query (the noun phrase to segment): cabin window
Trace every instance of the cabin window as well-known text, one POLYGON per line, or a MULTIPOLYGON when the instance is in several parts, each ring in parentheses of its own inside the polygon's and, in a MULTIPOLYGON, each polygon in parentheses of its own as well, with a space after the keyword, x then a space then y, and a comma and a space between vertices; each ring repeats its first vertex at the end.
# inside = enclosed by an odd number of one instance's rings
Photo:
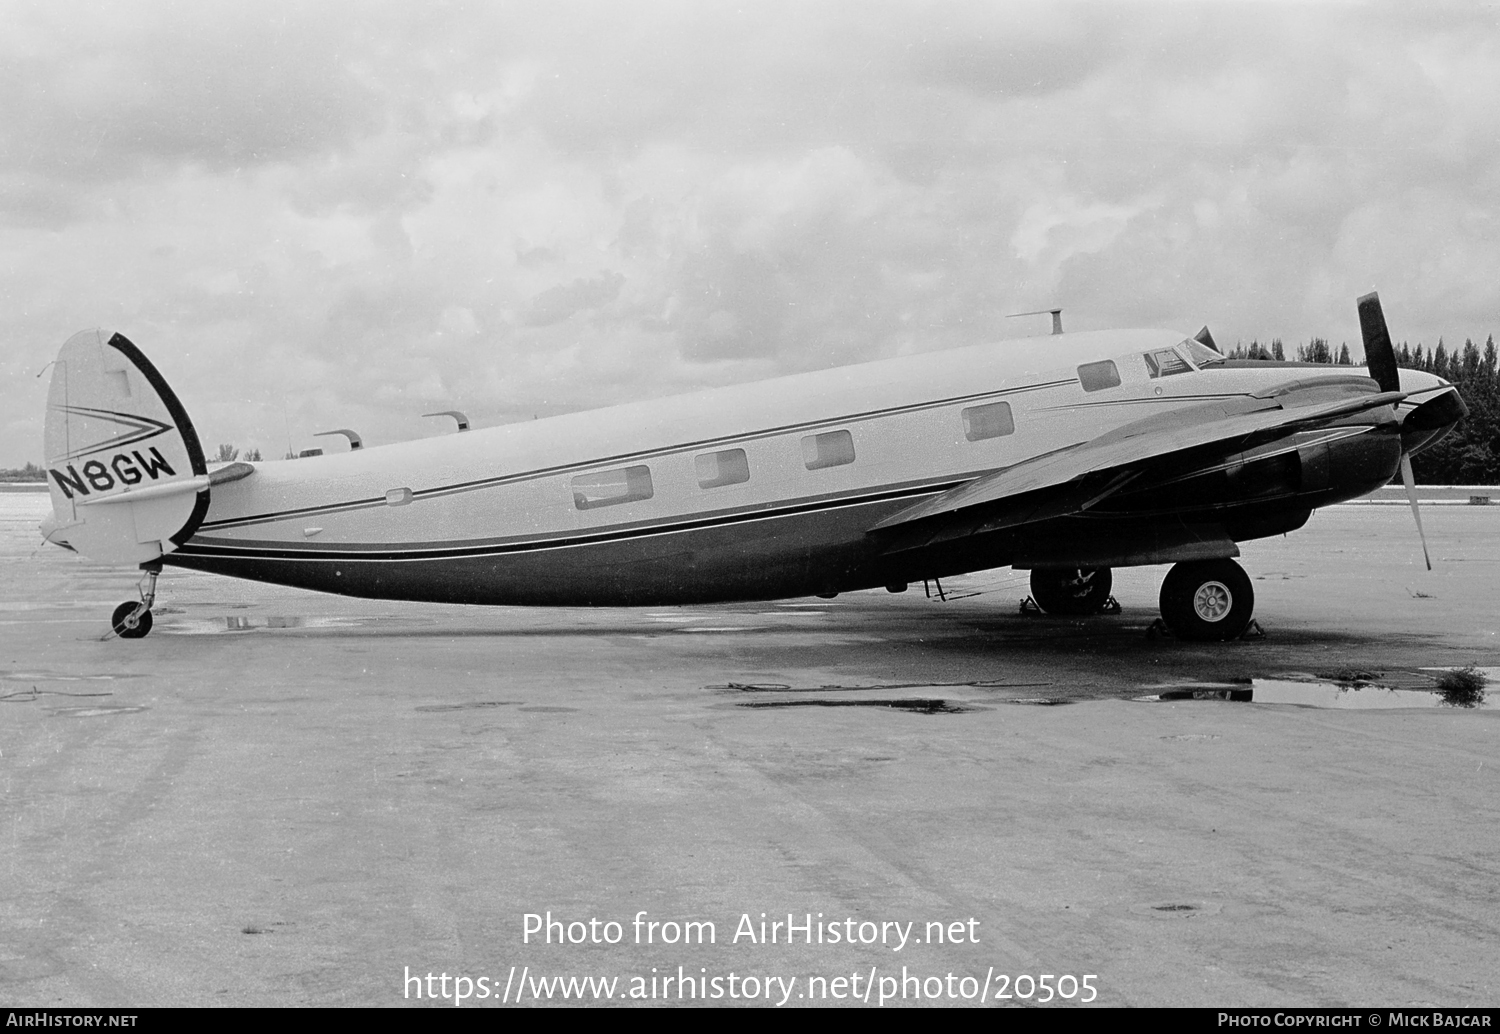
POLYGON ((847 429, 804 437, 801 441, 803 457, 807 469, 814 470, 852 463, 856 457, 851 433, 847 429))
POLYGON ((1011 407, 1004 401, 963 409, 961 413, 966 438, 971 442, 1014 434, 1015 428, 1011 407))
POLYGON ((1078 378, 1084 390, 1090 392, 1119 386, 1121 382, 1118 370, 1113 361, 1107 360, 1099 362, 1086 364, 1077 367, 1078 378))
POLYGON ((1184 373, 1194 372, 1190 364, 1172 348, 1145 353, 1144 357, 1149 371, 1150 377, 1154 379, 1184 373))
POLYGON ((576 507, 583 510, 649 499, 654 495, 649 467, 643 464, 620 469, 584 474, 573 478, 571 483, 576 507))
POLYGON ((694 459, 700 489, 709 489, 748 482, 750 475, 747 455, 743 449, 733 449, 712 453, 699 455, 694 459))

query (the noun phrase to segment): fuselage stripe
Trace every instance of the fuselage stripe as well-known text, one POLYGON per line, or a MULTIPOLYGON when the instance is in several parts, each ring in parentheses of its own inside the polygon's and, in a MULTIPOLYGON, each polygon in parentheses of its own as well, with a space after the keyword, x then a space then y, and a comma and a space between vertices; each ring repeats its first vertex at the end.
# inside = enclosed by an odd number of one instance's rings
POLYGON ((176 551, 183 556, 267 559, 306 561, 347 561, 354 562, 449 559, 566 548, 756 522, 790 516, 937 495, 966 483, 972 478, 962 478, 955 481, 891 489, 857 495, 822 499, 773 508, 755 508, 695 519, 650 523, 635 527, 619 526, 593 533, 507 542, 495 542, 440 548, 425 546, 374 547, 356 544, 344 549, 270 547, 194 539, 176 551))

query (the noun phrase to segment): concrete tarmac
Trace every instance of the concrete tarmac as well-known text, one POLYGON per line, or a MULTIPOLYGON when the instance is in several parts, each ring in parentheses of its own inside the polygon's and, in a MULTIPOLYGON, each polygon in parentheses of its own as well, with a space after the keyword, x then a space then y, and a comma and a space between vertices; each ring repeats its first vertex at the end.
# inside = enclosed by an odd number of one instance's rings
POLYGON ((565 1000, 555 977, 617 979, 578 989, 584 1001, 682 1003, 839 1004, 1029 1004, 1051 995, 1103 1005, 1496 1005, 1500 911, 1500 709, 1439 707, 1343 710, 1222 700, 1139 701, 1167 689, 1368 670, 1394 688, 1430 688, 1434 668, 1500 664, 1500 508, 1435 505, 1423 511, 1436 571, 1426 573, 1409 511, 1387 506, 1331 507, 1293 536, 1244 545, 1266 638, 1206 646, 1146 637, 1163 568, 1116 571, 1120 616, 1073 620, 1019 615, 1025 575, 1003 570, 943 583, 948 601, 880 592, 756 605, 632 610, 481 609, 342 599, 167 569, 149 638, 101 641, 112 607, 134 595, 135 572, 103 568, 39 542, 45 495, 0 494, 0 1002, 10 1006, 425 1005, 468 987, 467 1007, 565 1000), (712 924, 714 943, 682 943, 686 923, 712 924))

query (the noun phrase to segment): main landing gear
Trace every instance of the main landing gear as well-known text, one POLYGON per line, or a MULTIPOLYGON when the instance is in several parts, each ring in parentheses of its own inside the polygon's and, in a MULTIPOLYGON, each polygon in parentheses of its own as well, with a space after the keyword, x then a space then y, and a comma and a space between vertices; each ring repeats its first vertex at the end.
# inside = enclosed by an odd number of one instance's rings
MULTIPOLYGON (((1229 640, 1240 637, 1252 621, 1254 594, 1250 579, 1239 565, 1228 558, 1177 563, 1171 568, 1162 585, 1160 595, 1161 617, 1168 629, 1179 639, 1199 641, 1229 640)), ((1104 613, 1110 610, 1111 569, 1103 568, 1033 568, 1030 577, 1031 596, 1042 611, 1052 615, 1079 616, 1104 613)))
POLYGON ((143 638, 150 632, 153 622, 151 611, 155 598, 157 581, 161 568, 158 564, 144 568, 147 572, 139 584, 140 602, 128 601, 119 605, 114 611, 111 620, 112 634, 127 639, 143 638))
POLYGON ((1251 621, 1254 607, 1254 592, 1249 578, 1238 564, 1228 558, 1178 563, 1170 570, 1161 587, 1160 596, 1161 615, 1169 629, 1180 639, 1204 641, 1235 639, 1242 635, 1251 621))
POLYGON ((1037 605, 1048 614, 1078 616, 1102 613, 1109 601, 1113 575, 1108 567, 1095 568, 1033 568, 1030 577, 1031 594, 1037 605))

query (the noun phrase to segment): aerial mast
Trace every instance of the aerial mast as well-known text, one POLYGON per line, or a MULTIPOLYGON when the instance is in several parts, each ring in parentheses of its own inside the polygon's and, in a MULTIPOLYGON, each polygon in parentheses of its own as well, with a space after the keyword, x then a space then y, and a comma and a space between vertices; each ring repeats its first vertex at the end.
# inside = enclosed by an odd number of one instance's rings
POLYGON ((1060 336, 1063 332, 1061 313, 1061 307, 1044 310, 1040 310, 1011 314, 1006 318, 1013 318, 1032 315, 1051 314, 1052 324, 1051 334, 1060 336))

